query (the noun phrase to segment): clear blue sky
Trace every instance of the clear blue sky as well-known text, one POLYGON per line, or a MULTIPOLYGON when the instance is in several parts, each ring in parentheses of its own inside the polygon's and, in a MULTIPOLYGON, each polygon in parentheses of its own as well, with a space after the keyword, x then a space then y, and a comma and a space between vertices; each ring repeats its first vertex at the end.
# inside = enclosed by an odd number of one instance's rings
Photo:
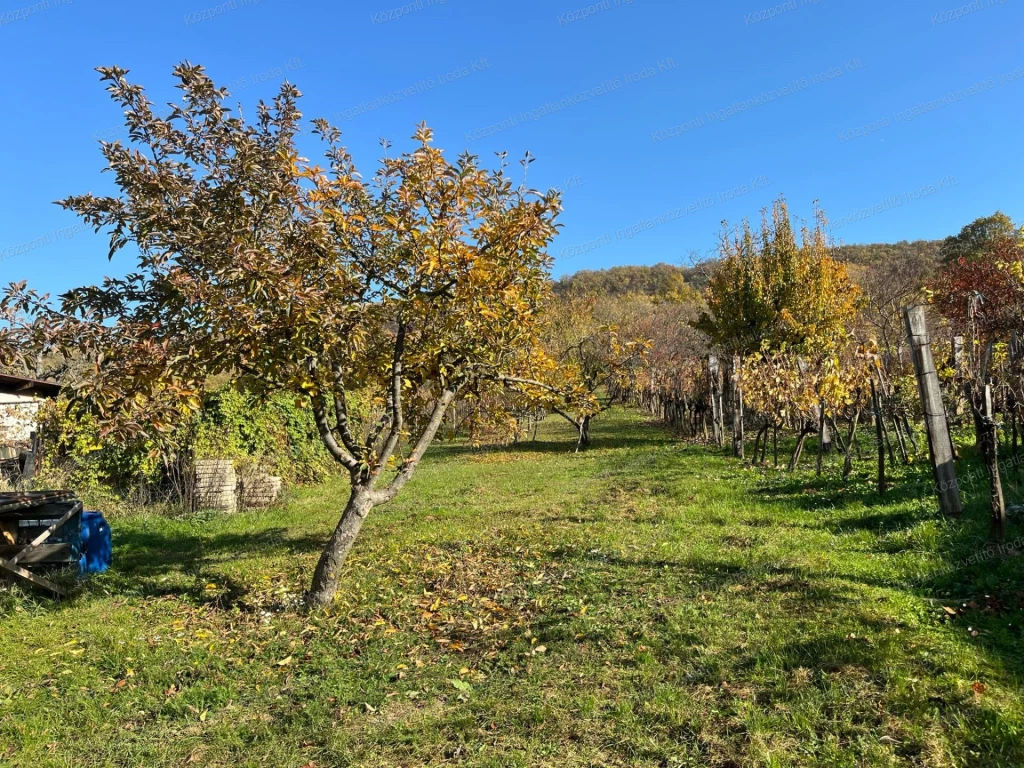
MULTIPOLYGON (((253 0, 210 5, 202 0, 48 0, 30 7, 27 0, 0 0, 0 46, 6 66, 0 148, 0 281, 23 280, 52 293, 129 269, 127 255, 107 263, 104 237, 71 229, 78 220, 51 202, 70 193, 110 193, 96 137, 115 137, 122 121, 92 68, 113 63, 128 68, 159 105, 175 98, 170 69, 183 59, 204 65, 219 84, 230 85, 248 114, 287 77, 302 89, 304 115, 334 117, 365 174, 372 172, 382 135, 403 146, 421 119, 435 127, 438 144, 455 154, 468 148, 490 160, 495 150, 535 154, 530 184, 565 188, 563 230, 553 247, 557 273, 622 264, 684 261, 714 247, 720 221, 753 217, 780 192, 803 217, 819 199, 845 243, 945 237, 970 220, 1000 208, 1019 221, 1024 218, 1021 178, 1024 77, 1024 2, 979 0, 958 19, 944 0, 794 0, 772 7, 750 0, 699 3, 653 0, 586 5, 580 0, 420 0, 404 7, 395 1, 253 0), (371 110, 364 106, 404 88, 405 94, 371 110)), ((320 152, 312 141, 302 148, 308 157, 320 152)))

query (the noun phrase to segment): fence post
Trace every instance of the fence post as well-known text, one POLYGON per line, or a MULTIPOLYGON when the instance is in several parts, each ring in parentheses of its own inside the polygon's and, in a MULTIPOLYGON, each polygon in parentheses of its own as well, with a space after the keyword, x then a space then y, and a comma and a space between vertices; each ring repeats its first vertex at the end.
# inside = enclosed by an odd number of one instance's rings
POLYGON ((998 455, 999 443, 997 426, 994 420, 994 412, 992 390, 991 386, 986 385, 981 393, 980 416, 979 422, 981 429, 981 452, 990 479, 991 525, 991 538, 1002 542, 1005 538, 1007 524, 1004 497, 1002 489, 998 455))
POLYGON ((737 354, 733 359, 733 399, 734 403, 733 414, 733 451, 735 456, 741 459, 745 458, 744 453, 744 420, 743 393, 740 381, 741 357, 737 354))
POLYGON ((880 396, 876 390, 873 378, 871 381, 871 395, 876 431, 877 459, 877 485, 879 494, 884 495, 887 490, 887 485, 885 471, 885 446, 883 430, 883 417, 882 417, 880 396))
POLYGON ((925 314, 924 306, 912 306, 905 309, 905 317, 909 342, 912 353, 925 422, 934 477, 941 511, 948 516, 960 516, 962 508, 952 446, 936 368, 934 362, 925 314))
POLYGON ((719 447, 724 447, 724 420, 722 396, 723 384, 721 366, 717 356, 711 355, 709 359, 709 369, 711 381, 712 412, 715 441, 719 447))

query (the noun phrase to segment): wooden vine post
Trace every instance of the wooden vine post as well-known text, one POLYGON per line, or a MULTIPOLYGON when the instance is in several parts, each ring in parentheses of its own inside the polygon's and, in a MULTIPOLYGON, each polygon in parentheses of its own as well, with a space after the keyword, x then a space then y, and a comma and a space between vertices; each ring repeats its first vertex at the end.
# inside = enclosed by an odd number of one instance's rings
POLYGON ((993 396, 991 386, 985 386, 983 397, 983 431, 982 454, 988 470, 990 481, 991 514, 991 534, 993 539, 1000 541, 1005 539, 1007 520, 999 467, 998 453, 999 443, 997 426, 994 419, 993 396))
POLYGON ((992 540, 1004 541, 1006 532, 1006 516, 999 464, 999 446, 998 427, 994 418, 993 394, 991 386, 978 387, 969 381, 963 387, 974 418, 980 452, 990 483, 991 524, 990 531, 992 540))
POLYGON ((733 374, 732 378, 733 388, 733 452, 736 457, 743 459, 744 455, 743 390, 740 382, 741 360, 740 356, 736 355, 733 359, 733 374))
POLYGON ((932 466, 941 511, 948 516, 958 516, 963 512, 957 477, 952 444, 939 384, 939 380, 932 353, 924 306, 913 306, 905 308, 905 317, 909 343, 912 353, 925 422, 932 466))
POLYGON ((884 495, 887 490, 887 485, 885 473, 885 456, 884 427, 880 398, 878 394, 873 379, 871 382, 871 391, 872 405, 876 430, 878 477, 877 482, 879 495, 884 495))

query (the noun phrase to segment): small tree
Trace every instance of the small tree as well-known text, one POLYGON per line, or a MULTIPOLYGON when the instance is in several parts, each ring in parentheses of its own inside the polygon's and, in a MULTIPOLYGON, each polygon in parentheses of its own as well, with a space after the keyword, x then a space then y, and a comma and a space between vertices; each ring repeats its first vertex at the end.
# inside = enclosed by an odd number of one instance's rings
POLYGON ((556 231, 559 195, 538 193, 509 181, 504 160, 495 171, 484 170, 469 153, 449 163, 424 125, 416 131, 414 151, 385 159, 371 181, 361 179, 335 128, 314 120, 314 133, 326 142, 327 169, 313 166, 298 156, 294 138, 299 131, 298 90, 286 83, 271 104, 260 103, 255 123, 248 123, 226 106, 227 90, 217 88, 200 67, 186 63, 174 69, 183 100, 164 117, 156 115, 142 88, 127 81, 125 69, 98 69, 124 114, 133 147, 102 142, 102 152, 121 194, 115 197, 75 196, 61 202, 97 229, 110 232, 110 256, 130 245, 138 263, 132 275, 66 293, 58 309, 38 300, 34 311, 48 317, 61 348, 85 350, 97 361, 80 388, 112 433, 167 432, 184 411, 198 408, 205 383, 215 374, 245 380, 249 386, 268 392, 283 389, 309 405, 326 448, 350 476, 351 494, 316 568, 307 600, 312 607, 329 605, 335 596, 344 561, 371 509, 393 499, 412 477, 453 402, 474 382, 526 371, 534 357, 549 280, 546 247, 556 231), (357 417, 350 403, 354 392, 371 405, 369 417, 357 417))
POLYGON ((544 336, 544 364, 533 378, 504 377, 503 382, 537 405, 555 413, 570 423, 578 433, 577 452, 591 445, 591 422, 595 417, 619 403, 633 390, 630 379, 640 371, 650 344, 644 339, 624 338, 616 321, 624 300, 606 300, 604 304, 595 296, 574 294, 555 299, 550 309, 551 320, 544 336))

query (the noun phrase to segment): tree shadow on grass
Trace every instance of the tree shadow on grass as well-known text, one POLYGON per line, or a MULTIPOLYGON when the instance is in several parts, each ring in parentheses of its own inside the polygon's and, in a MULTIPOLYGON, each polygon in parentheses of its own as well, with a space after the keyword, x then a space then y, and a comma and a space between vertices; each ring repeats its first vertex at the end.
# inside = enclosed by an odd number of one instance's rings
POLYGON ((222 557, 234 559, 249 556, 290 555, 303 554, 323 548, 327 536, 288 536, 288 529, 278 527, 255 532, 237 533, 223 533, 206 536, 195 534, 171 534, 151 531, 137 532, 129 530, 118 533, 115 540, 114 569, 118 572, 144 578, 162 575, 170 571, 191 571, 199 564, 213 562, 222 557))
POLYGON ((852 479, 848 481, 829 477, 820 478, 795 475, 780 483, 763 483, 752 487, 751 493, 761 498, 778 501, 805 511, 820 511, 822 507, 837 509, 857 505, 869 508, 875 507, 884 508, 933 496, 932 481, 922 473, 916 472, 903 477, 890 480, 890 486, 884 495, 879 494, 876 487, 852 479))
MULTIPOLYGON (((752 493, 785 505, 812 512, 824 512, 805 525, 826 530, 841 539, 846 535, 857 537, 866 532, 879 535, 871 552, 898 557, 912 547, 939 558, 941 566, 923 575, 916 571, 874 576, 863 574, 841 576, 869 587, 901 591, 926 602, 935 621, 947 623, 954 634, 962 633, 1009 681, 1024 681, 1024 659, 1021 654, 1024 613, 1024 527, 1011 524, 1004 545, 990 544, 987 494, 975 492, 957 521, 942 517, 934 500, 933 482, 927 467, 919 467, 900 480, 885 496, 878 496, 874 489, 862 483, 849 488, 839 487, 841 481, 795 478, 786 483, 753 489, 752 493), (822 511, 822 503, 835 505, 822 511)), ((971 462, 962 461, 961 474, 970 472, 971 462)))
POLYGON ((671 580, 676 595, 683 600, 698 594, 733 590, 750 594, 787 593, 793 602, 809 605, 849 603, 857 599, 854 588, 837 582, 834 577, 829 577, 833 583, 822 583, 822 577, 806 569, 769 563, 746 564, 708 558, 694 557, 678 560, 664 558, 632 557, 581 548, 562 547, 550 554, 553 558, 589 575, 603 575, 616 590, 628 589, 641 592, 652 584, 664 585, 671 580))

